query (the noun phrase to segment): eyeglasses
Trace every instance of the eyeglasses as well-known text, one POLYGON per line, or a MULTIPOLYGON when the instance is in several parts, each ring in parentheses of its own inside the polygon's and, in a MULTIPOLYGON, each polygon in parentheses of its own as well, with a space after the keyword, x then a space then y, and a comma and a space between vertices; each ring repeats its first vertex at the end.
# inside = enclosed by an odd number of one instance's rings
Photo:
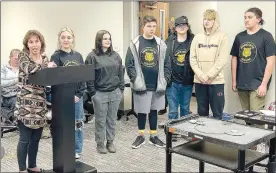
POLYGON ((187 28, 188 26, 188 24, 180 24, 175 27, 183 28, 187 28))

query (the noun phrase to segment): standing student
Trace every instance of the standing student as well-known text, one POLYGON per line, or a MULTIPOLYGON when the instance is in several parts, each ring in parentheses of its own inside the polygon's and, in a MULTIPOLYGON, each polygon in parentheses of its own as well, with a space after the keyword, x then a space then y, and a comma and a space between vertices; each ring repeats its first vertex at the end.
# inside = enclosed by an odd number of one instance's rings
MULTIPOLYGON (((58 66, 74 66, 83 65, 84 63, 82 55, 78 52, 73 49, 75 45, 75 36, 73 32, 70 28, 66 27, 62 29, 61 30, 58 35, 58 48, 51 57, 51 61, 54 61, 57 65, 58 66)), ((80 82, 75 84, 75 94, 74 98, 75 106, 75 158, 78 159, 80 158, 80 154, 82 153, 84 136, 83 138, 83 120, 84 116, 83 103, 83 95, 85 88, 85 84, 84 82, 80 82)))
POLYGON ((198 114, 201 116, 209 116, 209 103, 213 113, 213 117, 217 119, 222 119, 224 106, 225 102, 224 91, 224 85, 225 81, 224 77, 223 70, 227 62, 229 56, 228 39, 225 33, 220 31, 220 26, 218 13, 215 10, 209 9, 204 12, 203 17, 203 24, 204 32, 196 35, 193 40, 190 51, 190 63, 193 70, 195 74, 194 78, 196 97, 198 105, 198 114))
POLYGON ((273 38, 272 34, 262 28, 264 21, 262 17, 262 11, 258 8, 250 8, 245 12, 244 17, 244 21, 246 29, 247 30, 243 31, 236 35, 235 40, 233 44, 231 52, 232 58, 232 87, 233 91, 238 93, 243 110, 257 111, 264 108, 266 99, 267 91, 270 85, 273 69, 275 65, 275 42, 273 38))
POLYGON ((86 59, 85 64, 90 64, 94 65, 95 71, 95 80, 87 82, 87 90, 90 96, 92 96, 92 100, 94 108, 95 120, 95 140, 97 144, 97 152, 101 154, 106 154, 107 152, 114 153, 116 152, 116 148, 114 144, 115 136, 115 130, 117 114, 122 97, 124 89, 124 75, 122 64, 122 60, 119 54, 114 51, 112 46, 112 42, 111 35, 107 30, 101 30, 97 32, 95 40, 95 49, 88 55, 86 59), (106 140, 106 146, 104 143, 106 140))
POLYGON ((130 79, 133 92, 134 105, 134 109, 138 114, 138 127, 139 133, 135 141, 132 145, 132 148, 138 148, 145 143, 145 137, 144 137, 147 114, 149 114, 150 136, 149 143, 154 145, 158 147, 165 147, 165 144, 161 141, 157 135, 157 115, 158 111, 165 108, 165 92, 167 84, 170 80, 171 73, 170 72, 170 62, 169 57, 165 56, 167 47, 164 41, 155 35, 156 27, 157 22, 155 18, 151 16, 145 16, 143 19, 143 35, 140 35, 133 39, 131 42, 127 52, 125 65, 127 73, 130 79))
POLYGON ((26 34, 23 40, 23 50, 18 54, 19 62, 19 71, 18 86, 19 88, 17 93, 16 108, 14 113, 17 118, 18 122, 19 136, 19 140, 17 148, 17 158, 20 172, 27 172, 31 173, 42 172, 42 170, 37 166, 36 161, 40 139, 42 134, 43 128, 47 123, 47 119, 46 114, 47 112, 45 87, 28 83, 28 79, 29 75, 38 72, 44 68, 51 67, 56 67, 55 63, 49 62, 47 57, 41 54, 45 51, 45 40, 43 35, 39 31, 35 30, 29 30, 26 34), (28 155, 28 168, 26 165, 26 161, 28 155))
MULTIPOLYGON (((166 41, 165 42, 167 45, 168 40, 174 39, 176 37, 175 22, 173 17, 169 22, 168 27, 169 28, 168 31, 168 37, 166 41)), ((167 95, 165 93, 165 108, 161 110, 158 111, 158 115, 162 115, 166 113, 167 113, 167 109, 168 105, 167 95)))
MULTIPOLYGON (((190 112, 190 101, 192 96, 194 73, 190 65, 189 57, 190 55, 190 46, 194 36, 191 31, 190 26, 188 22, 188 18, 185 16, 181 16, 175 20, 175 26, 176 36, 168 39, 167 44, 168 48, 167 49, 167 55, 165 55, 170 57, 172 72, 171 82, 168 86, 166 91, 167 101, 168 99, 169 108, 168 119, 178 119, 178 109, 180 105, 180 117, 187 116, 190 112)), ((175 135, 172 136, 175 137, 177 136, 175 135)), ((176 138, 174 138, 175 142, 176 138)))

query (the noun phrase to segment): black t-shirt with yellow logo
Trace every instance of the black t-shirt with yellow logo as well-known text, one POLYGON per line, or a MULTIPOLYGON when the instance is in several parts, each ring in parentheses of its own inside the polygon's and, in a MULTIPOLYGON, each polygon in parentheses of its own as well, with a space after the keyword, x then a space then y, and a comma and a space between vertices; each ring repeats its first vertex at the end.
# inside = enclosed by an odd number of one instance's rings
MULTIPOLYGON (((275 42, 271 34, 263 29, 260 29, 259 31, 251 35, 247 34, 247 31, 244 31, 238 34, 236 37, 231 50, 231 55, 238 57, 237 66, 237 88, 243 90, 255 90, 261 85, 264 75, 267 62, 266 58, 275 55, 275 42)), ((267 87, 269 87, 271 79, 271 77, 269 81, 267 87)))
POLYGON ((185 77, 187 77, 188 76, 183 73, 185 72, 184 68, 189 65, 189 61, 187 60, 188 54, 187 54, 189 47, 189 41, 187 40, 183 42, 178 42, 176 39, 174 42, 173 49, 173 53, 171 58, 172 64, 172 81, 178 83, 183 83, 184 80, 185 82, 185 77))
MULTIPOLYGON (((69 52, 69 53, 62 50, 58 50, 54 52, 54 53, 51 57, 51 61, 56 62, 54 63, 58 66, 74 66, 83 65, 84 63, 83 59, 81 54, 75 51, 73 51, 69 52)), ((85 89, 85 82, 80 82, 75 85, 76 89, 75 90, 75 95, 80 98, 82 97, 85 89)))
POLYGON ((156 38, 150 39, 145 39, 142 35, 139 39, 139 56, 141 64, 142 71, 144 76, 146 87, 148 91, 155 91, 157 86, 158 71, 159 67, 158 63, 159 53, 156 40, 154 39, 156 38))

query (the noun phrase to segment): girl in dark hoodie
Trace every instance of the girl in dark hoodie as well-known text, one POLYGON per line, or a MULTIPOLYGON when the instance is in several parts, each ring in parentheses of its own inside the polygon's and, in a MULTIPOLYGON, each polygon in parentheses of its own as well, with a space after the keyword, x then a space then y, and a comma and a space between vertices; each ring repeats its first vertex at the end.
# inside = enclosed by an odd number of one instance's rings
POLYGON ((92 100, 95 112, 95 140, 97 144, 97 152, 101 154, 106 154, 107 152, 114 153, 116 152, 116 148, 114 144, 115 134, 116 119, 119 106, 121 99, 123 95, 124 87, 124 75, 123 71, 122 60, 119 54, 114 51, 113 52, 111 34, 105 30, 101 30, 97 32, 95 40, 95 47, 92 52, 88 55, 86 59, 85 64, 90 64, 94 65, 95 71, 95 80, 89 81, 87 83, 87 90, 92 100), (104 143, 106 140, 106 146, 104 143))
MULTIPOLYGON (((58 66, 73 66, 80 65, 84 64, 84 62, 81 54, 72 49, 74 48, 75 42, 75 36, 73 32, 70 28, 65 27, 59 32, 58 37, 58 48, 52 56, 50 61, 54 61, 57 65, 58 66)), ((83 127, 82 129, 83 123, 84 112, 83 107, 83 95, 85 88, 85 82, 81 82, 76 84, 75 95, 74 99, 75 103, 75 124, 76 128, 75 135, 75 143, 76 159, 80 158, 80 155, 82 151, 83 145, 83 127)))

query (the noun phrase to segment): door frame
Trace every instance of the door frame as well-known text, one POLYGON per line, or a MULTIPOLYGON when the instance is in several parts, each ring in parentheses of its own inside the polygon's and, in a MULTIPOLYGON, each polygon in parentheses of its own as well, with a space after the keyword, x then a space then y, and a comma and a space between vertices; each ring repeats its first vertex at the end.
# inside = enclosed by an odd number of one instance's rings
POLYGON ((131 19, 131 27, 130 25, 131 31, 131 37, 133 38, 139 35, 139 1, 132 1, 131 4, 131 9, 130 11, 131 15, 130 13, 131 19))

